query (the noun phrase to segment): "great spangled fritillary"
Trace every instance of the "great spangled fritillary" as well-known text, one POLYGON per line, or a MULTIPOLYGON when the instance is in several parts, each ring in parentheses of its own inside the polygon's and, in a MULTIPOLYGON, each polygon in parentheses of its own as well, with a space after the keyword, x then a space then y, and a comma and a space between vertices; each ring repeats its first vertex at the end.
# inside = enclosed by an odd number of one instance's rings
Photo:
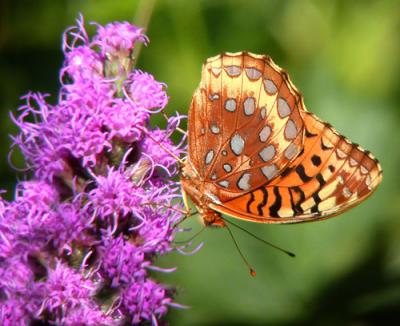
POLYGON ((379 163, 370 153, 341 135, 329 124, 322 121, 306 110, 302 97, 285 72, 268 57, 244 52, 236 53, 227 53, 208 59, 203 67, 201 82, 193 97, 189 113, 188 128, 189 154, 183 169, 181 181, 186 205, 189 196, 204 220, 205 225, 225 226, 221 213, 244 220, 265 223, 295 223, 325 219, 337 215, 358 204, 372 194, 381 181, 382 173, 379 163))

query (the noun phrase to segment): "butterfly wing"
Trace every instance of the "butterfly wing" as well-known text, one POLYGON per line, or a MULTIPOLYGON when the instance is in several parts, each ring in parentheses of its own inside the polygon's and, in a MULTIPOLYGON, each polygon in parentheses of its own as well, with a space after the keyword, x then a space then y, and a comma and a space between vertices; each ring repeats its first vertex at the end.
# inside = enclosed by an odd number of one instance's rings
POLYGON ((330 125, 321 121, 306 110, 301 96, 284 71, 275 65, 269 57, 240 52, 223 54, 209 59, 203 67, 201 84, 195 93, 189 113, 189 165, 198 177, 206 186, 205 194, 213 201, 207 205, 213 210, 246 220, 265 223, 294 223, 322 219, 337 215, 361 202, 373 192, 381 181, 381 170, 378 162, 372 155, 336 132, 330 125))
POLYGON ((194 95, 189 113, 189 160, 201 179, 217 188, 219 200, 224 200, 242 195, 274 180, 283 169, 295 159, 303 145, 304 133, 303 119, 301 115, 304 111, 302 97, 290 81, 286 73, 276 66, 269 57, 240 52, 241 53, 226 53, 209 59, 203 67, 201 83, 194 95))
POLYGON ((241 196, 237 198, 221 203, 221 205, 211 204, 211 208, 222 213, 238 218, 251 221, 265 223, 294 223, 317 220, 332 217, 341 213, 365 200, 377 187, 381 181, 382 173, 379 163, 371 154, 339 134, 328 124, 321 121, 310 113, 306 112, 304 116, 305 134, 303 149, 297 158, 271 182, 241 196))

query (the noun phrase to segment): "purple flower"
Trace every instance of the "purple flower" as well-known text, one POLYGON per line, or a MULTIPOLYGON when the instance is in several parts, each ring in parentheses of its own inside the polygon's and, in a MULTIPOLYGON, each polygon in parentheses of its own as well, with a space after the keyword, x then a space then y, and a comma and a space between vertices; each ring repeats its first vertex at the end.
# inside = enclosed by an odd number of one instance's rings
POLYGON ((8 226, 9 222, 10 221, 5 221, 3 217, 1 217, 0 224, 0 259, 4 259, 13 255, 14 253, 15 248, 14 237, 12 233, 10 231, 8 226))
POLYGON ((165 254, 172 251, 171 243, 174 237, 174 231, 172 227, 172 223, 177 221, 180 218, 173 219, 171 218, 173 214, 163 213, 160 212, 156 213, 150 213, 149 216, 153 215, 154 219, 146 222, 138 231, 138 233, 142 239, 144 239, 143 251, 147 253, 152 253, 165 254))
POLYGON ((91 234, 95 228, 91 224, 91 220, 92 216, 82 209, 83 204, 82 199, 78 197, 72 202, 68 202, 60 203, 55 209, 57 216, 57 224, 52 226, 52 245, 60 251, 60 253, 65 250, 70 251, 73 244, 86 245, 90 245, 96 241, 91 234))
POLYGON ((121 219, 125 217, 130 213, 134 213, 135 208, 137 208, 145 196, 145 192, 144 189, 137 187, 130 179, 128 174, 120 169, 116 170, 112 167, 108 167, 106 176, 94 176, 96 185, 96 187, 88 193, 89 202, 89 206, 97 217, 98 215, 100 219, 105 219, 114 215, 118 215, 121 219))
POLYGON ((113 139, 120 140, 127 143, 132 143, 140 140, 144 137, 143 128, 148 122, 151 115, 144 109, 140 105, 126 99, 118 98, 114 100, 114 102, 108 109, 104 116, 106 124, 109 128, 108 139, 111 140, 113 139))
POLYGON ((41 181, 26 181, 17 185, 16 196, 14 202, 10 203, 5 210, 2 220, 2 227, 4 234, 8 234, 8 241, 12 241, 12 254, 20 254, 23 248, 28 252, 33 252, 41 249, 51 240, 53 226, 57 225, 58 221, 56 212, 51 208, 58 203, 58 194, 52 186, 45 182, 41 181))
POLYGON ((40 309, 41 300, 42 300, 40 291, 34 279, 34 272, 27 262, 22 260, 20 257, 11 257, 0 262, 0 292, 6 300, 0 303, 0 325, 28 325, 30 320, 34 317, 36 312, 40 309))
POLYGON ((157 82, 151 74, 137 70, 135 70, 133 73, 129 74, 126 81, 126 85, 130 99, 135 103, 140 106, 147 110, 150 110, 156 108, 164 109, 168 101, 168 97, 164 89, 167 86, 163 83, 157 82))
POLYGON ((61 262, 57 261, 54 269, 50 268, 48 270, 47 280, 40 285, 41 291, 43 294, 43 308, 49 313, 54 315, 56 320, 60 319, 69 314, 69 312, 82 306, 86 306, 94 305, 94 296, 98 290, 98 285, 75 270, 61 262))
POLYGON ((26 103, 18 109, 21 113, 17 119, 13 118, 14 122, 20 130, 20 134, 12 137, 14 143, 13 147, 18 147, 25 159, 28 169, 32 171, 38 179, 45 179, 50 180, 55 176, 62 174, 67 168, 66 162, 63 156, 57 150, 57 141, 58 128, 54 128, 50 114, 55 108, 46 102, 46 95, 30 93, 23 97, 26 103), (34 124, 30 121, 36 121, 34 124))
POLYGON ((0 321, 1 325, 6 326, 25 325, 27 326, 31 324, 32 317, 26 308, 26 302, 22 301, 23 300, 13 298, 9 298, 8 300, 0 304, 0 321))
POLYGON ((67 152, 75 158, 81 159, 83 167, 94 166, 97 162, 98 155, 111 149, 111 144, 107 141, 108 131, 104 122, 104 113, 112 103, 113 88, 108 82, 102 81, 95 81, 86 83, 77 83, 72 85, 64 86, 64 98, 60 102, 54 113, 54 119, 53 124, 58 126, 57 148, 60 153, 67 152))
POLYGON ((147 322, 155 324, 165 316, 169 306, 178 307, 173 301, 174 292, 154 280, 148 270, 170 272, 174 270, 156 267, 155 258, 173 251, 175 233, 182 231, 174 227, 182 217, 179 184, 175 181, 178 171, 176 159, 183 151, 184 139, 177 146, 169 139, 181 120, 179 115, 169 119, 165 130, 150 125, 150 116, 165 108, 168 98, 165 91, 166 85, 155 80, 152 75, 138 70, 130 71, 134 64, 131 52, 137 41, 147 43, 141 28, 124 23, 113 23, 104 27, 97 25, 97 34, 92 40, 87 33, 81 18, 74 27, 68 29, 63 40, 65 60, 60 72, 61 87, 55 104, 49 104, 46 95, 31 93, 22 98, 26 101, 13 120, 19 129, 19 134, 13 137, 14 149, 18 147, 26 160, 26 180, 17 185, 15 199, 11 202, 0 200, 0 325, 29 324, 36 320, 44 323, 70 325, 116 325, 128 321, 137 324, 147 322))
POLYGON ((22 261, 21 257, 15 256, 5 260, 0 263, 1 268, 0 271, 0 290, 5 294, 10 297, 15 296, 19 296, 27 298, 30 293, 34 287, 34 276, 33 272, 28 264, 22 261))
POLYGON ((128 284, 132 281, 139 279, 143 279, 146 275, 145 267, 150 264, 145 259, 145 255, 141 247, 127 241, 121 236, 114 238, 103 236, 103 243, 99 248, 101 264, 101 271, 107 278, 111 279, 111 286, 116 287, 123 283, 128 284))
POLYGON ((142 283, 140 282, 132 283, 124 292, 122 296, 122 302, 121 306, 124 310, 128 311, 130 316, 132 316, 131 320, 133 324, 137 324, 141 321, 144 320, 153 322, 153 324, 157 324, 155 321, 166 314, 168 310, 168 306, 172 301, 169 297, 166 290, 162 285, 158 284, 151 280, 147 280, 142 283))
POLYGON ((177 149, 169 138, 169 134, 167 130, 155 129, 148 132, 148 137, 145 138, 142 143, 142 151, 151 158, 154 164, 168 168, 176 166, 176 159, 173 157, 166 151, 162 147, 161 149, 159 143, 170 152, 179 157, 180 151, 177 149))
POLYGON ((94 80, 102 78, 104 66, 103 65, 104 62, 99 54, 88 46, 83 45, 74 49, 73 51, 67 52, 65 54, 66 58, 65 59, 64 68, 61 73, 61 77, 66 76, 70 78, 75 82, 82 83, 86 81, 90 82, 93 78, 94 80))
POLYGON ((99 309, 99 307, 95 305, 90 305, 82 304, 78 307, 72 308, 68 312, 58 323, 62 325, 79 326, 107 326, 118 325, 122 324, 118 321, 118 318, 114 319, 99 309))
POLYGON ((135 47, 135 43, 139 41, 148 44, 148 38, 142 33, 144 29, 134 26, 127 22, 108 23, 105 27, 98 25, 98 29, 97 34, 94 39, 94 42, 100 46, 101 51, 102 55, 109 53, 114 54, 118 52, 124 53, 131 51, 135 47))

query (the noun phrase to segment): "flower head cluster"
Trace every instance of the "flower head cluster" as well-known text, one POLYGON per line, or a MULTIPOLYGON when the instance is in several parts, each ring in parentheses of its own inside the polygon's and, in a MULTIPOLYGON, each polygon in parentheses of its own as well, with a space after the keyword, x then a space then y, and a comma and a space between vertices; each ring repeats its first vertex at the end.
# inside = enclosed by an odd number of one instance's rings
POLYGON ((51 105, 44 94, 30 93, 23 97, 25 103, 13 120, 19 128, 19 134, 13 137, 14 146, 20 150, 25 158, 29 179, 17 184, 14 202, 0 201, 0 325, 27 325, 35 321, 67 325, 116 325, 126 323, 136 324, 147 322, 155 324, 167 313, 169 307, 178 305, 173 302, 173 291, 150 277, 149 270, 164 270, 153 265, 155 257, 172 252, 174 236, 179 231, 175 226, 182 216, 177 182, 173 180, 178 170, 174 157, 182 153, 181 144, 175 145, 169 138, 181 120, 180 115, 168 119, 166 130, 150 126, 150 117, 165 108, 168 100, 165 90, 166 85, 155 80, 151 74, 133 69, 134 61, 132 51, 138 42, 149 42, 141 28, 125 23, 114 23, 103 26, 97 25, 97 33, 92 39, 88 36, 81 18, 75 27, 68 29, 64 36, 65 61, 60 73, 61 86, 57 103, 51 105))

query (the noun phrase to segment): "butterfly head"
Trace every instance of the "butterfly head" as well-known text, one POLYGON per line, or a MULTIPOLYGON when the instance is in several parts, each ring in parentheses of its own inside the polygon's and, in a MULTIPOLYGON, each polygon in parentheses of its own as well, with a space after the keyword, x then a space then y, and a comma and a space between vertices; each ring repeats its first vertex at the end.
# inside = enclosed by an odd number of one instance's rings
POLYGON ((183 191, 185 196, 189 197, 192 201, 203 220, 205 226, 214 226, 221 227, 225 226, 222 218, 220 213, 214 210, 209 208, 209 203, 220 204, 219 199, 213 193, 208 190, 209 186, 197 173, 191 166, 190 162, 184 164, 182 169, 181 176, 181 182, 183 191))
POLYGON ((202 218, 205 225, 206 226, 220 227, 224 227, 226 226, 224 221, 222 218, 220 213, 208 208, 207 208, 202 211, 202 218))

